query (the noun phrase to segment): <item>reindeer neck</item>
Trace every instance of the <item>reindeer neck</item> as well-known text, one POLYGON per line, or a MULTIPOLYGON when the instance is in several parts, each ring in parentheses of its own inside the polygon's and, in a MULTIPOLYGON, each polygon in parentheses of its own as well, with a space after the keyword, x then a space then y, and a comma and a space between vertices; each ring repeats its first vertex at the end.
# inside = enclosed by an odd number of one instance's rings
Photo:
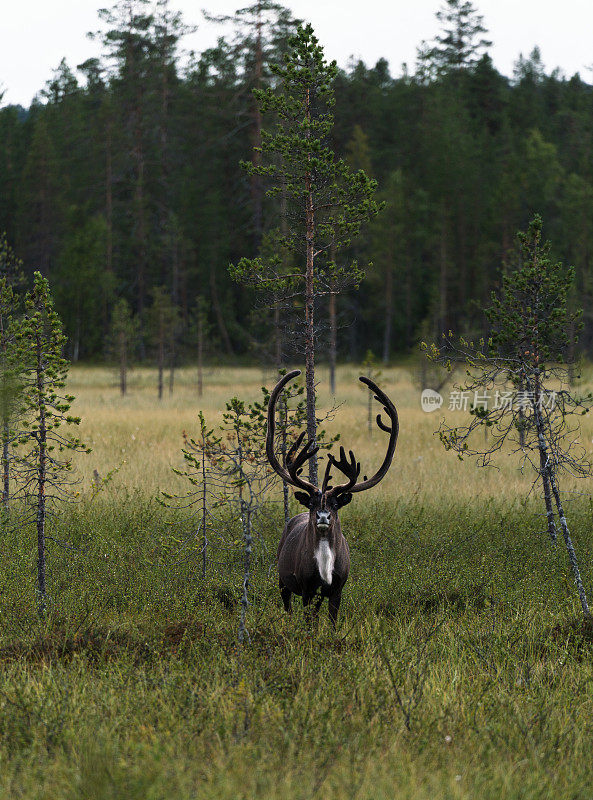
POLYGON ((307 540, 312 549, 316 548, 320 541, 324 539, 328 541, 329 545, 333 548, 341 533, 341 529, 339 519, 337 517, 328 530, 322 535, 315 530, 315 523, 314 514, 310 514, 307 527, 307 540))

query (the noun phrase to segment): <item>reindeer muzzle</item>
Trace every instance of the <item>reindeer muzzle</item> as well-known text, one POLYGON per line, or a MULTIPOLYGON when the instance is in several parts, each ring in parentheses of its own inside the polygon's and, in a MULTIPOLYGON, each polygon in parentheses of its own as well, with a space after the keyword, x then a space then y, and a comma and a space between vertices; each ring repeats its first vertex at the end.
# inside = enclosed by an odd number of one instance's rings
POLYGON ((322 533, 326 532, 330 526, 330 512, 320 511, 316 515, 316 526, 319 532, 322 533))

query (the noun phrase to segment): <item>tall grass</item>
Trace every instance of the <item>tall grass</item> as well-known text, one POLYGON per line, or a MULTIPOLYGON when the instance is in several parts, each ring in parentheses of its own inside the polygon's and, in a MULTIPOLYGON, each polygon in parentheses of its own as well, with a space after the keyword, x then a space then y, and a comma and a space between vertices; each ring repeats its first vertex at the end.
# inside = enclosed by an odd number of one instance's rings
MULTIPOLYGON (((591 796, 590 755, 593 746, 592 633, 581 621, 563 550, 550 545, 536 497, 522 498, 528 481, 505 464, 501 472, 480 472, 443 454, 431 433, 435 419, 414 408, 417 395, 404 371, 392 371, 383 382, 401 410, 402 435, 392 473, 381 490, 358 496, 340 513, 353 557, 336 633, 323 615, 317 629, 307 630, 298 602, 292 619, 283 613, 272 563, 281 526, 281 508, 272 503, 260 520, 248 624, 252 644, 238 649, 236 638, 241 561, 232 520, 225 521, 214 544, 206 581, 202 581, 193 514, 164 509, 153 500, 156 488, 172 487, 168 464, 178 458, 179 430, 192 425, 198 406, 188 372, 177 393, 158 407, 140 372, 128 398, 120 401, 107 372, 76 370, 72 382, 87 439, 95 438, 95 450, 86 467, 79 503, 65 508, 50 527, 50 618, 42 625, 34 611, 34 531, 8 526, 3 530, 0 566, 0 798, 205 798, 209 800, 327 798, 585 798, 591 796), (94 500, 89 491, 92 468, 104 474, 125 455, 127 464, 94 500)), ((339 378, 349 405, 339 411, 343 438, 371 468, 383 455, 379 432, 369 441, 364 425, 364 396, 350 371, 339 378)), ((213 419, 223 398, 236 391, 255 398, 261 377, 255 370, 212 374, 204 411, 213 419)), ((570 505, 576 542, 583 555, 592 553, 592 505, 583 494, 570 505)), ((590 559, 583 559, 585 584, 593 585, 590 559)))

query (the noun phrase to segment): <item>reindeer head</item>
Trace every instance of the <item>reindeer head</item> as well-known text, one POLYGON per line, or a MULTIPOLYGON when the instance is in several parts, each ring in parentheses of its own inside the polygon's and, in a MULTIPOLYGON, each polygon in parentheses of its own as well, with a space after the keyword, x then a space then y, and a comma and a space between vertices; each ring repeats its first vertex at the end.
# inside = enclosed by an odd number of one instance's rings
POLYGON ((279 463, 274 451, 275 419, 275 406, 279 395, 289 381, 301 373, 297 369, 286 375, 279 381, 271 394, 268 409, 268 421, 266 443, 266 451, 269 462, 272 467, 286 483, 303 491, 295 491, 295 498, 303 505, 310 510, 311 520, 318 535, 326 536, 336 520, 339 509, 351 501, 353 494, 373 487, 385 476, 392 461, 399 429, 397 412, 392 402, 371 380, 365 377, 360 377, 360 381, 366 384, 375 394, 375 399, 382 403, 392 425, 384 424, 379 413, 377 417, 377 426, 390 434, 387 450, 383 463, 374 476, 357 483, 361 468, 352 451, 346 456, 345 449, 341 446, 339 460, 329 453, 321 490, 301 476, 303 465, 318 452, 319 447, 310 441, 301 447, 306 432, 302 432, 286 455, 284 466, 279 463), (331 479, 331 471, 334 467, 346 477, 346 482, 332 487, 330 483, 331 479))

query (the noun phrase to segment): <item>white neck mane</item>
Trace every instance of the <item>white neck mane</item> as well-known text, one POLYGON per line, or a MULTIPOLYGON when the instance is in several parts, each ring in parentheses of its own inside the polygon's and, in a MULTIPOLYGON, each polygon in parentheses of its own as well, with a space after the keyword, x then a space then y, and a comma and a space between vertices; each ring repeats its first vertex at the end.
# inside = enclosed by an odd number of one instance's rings
POLYGON ((318 546, 315 551, 314 556, 317 563, 320 575, 322 579, 326 584, 331 585, 332 581, 332 574, 335 556, 326 538, 322 538, 319 542, 318 546))

